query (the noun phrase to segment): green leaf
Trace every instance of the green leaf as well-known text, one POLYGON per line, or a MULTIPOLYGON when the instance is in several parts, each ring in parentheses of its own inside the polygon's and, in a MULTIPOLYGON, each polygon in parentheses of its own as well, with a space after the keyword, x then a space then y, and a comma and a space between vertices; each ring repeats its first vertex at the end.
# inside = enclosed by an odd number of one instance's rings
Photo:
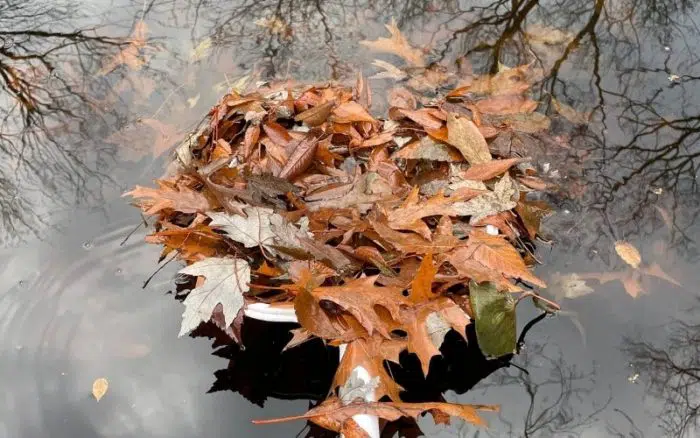
POLYGON ((471 280, 470 285, 470 299, 475 317, 476 333, 479 346, 486 357, 498 357, 508 354, 513 353, 516 347, 516 336, 515 301, 508 292, 500 292, 493 283, 489 282, 478 284, 471 280))

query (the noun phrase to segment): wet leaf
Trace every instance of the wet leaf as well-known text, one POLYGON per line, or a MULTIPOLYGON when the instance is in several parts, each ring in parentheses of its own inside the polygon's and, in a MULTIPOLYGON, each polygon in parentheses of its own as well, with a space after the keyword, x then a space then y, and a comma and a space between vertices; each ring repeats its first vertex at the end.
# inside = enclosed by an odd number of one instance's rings
POLYGON ((499 235, 493 236, 480 229, 472 229, 469 235, 466 248, 463 257, 468 257, 478 262, 487 268, 497 273, 501 273, 505 276, 511 278, 518 278, 540 287, 546 287, 545 283, 534 275, 526 266, 524 261, 516 249, 503 237, 499 235))
POLYGON ((642 272, 647 275, 653 276, 666 281, 680 287, 681 283, 677 280, 666 273, 661 267, 658 263, 653 263, 648 266, 641 268, 642 272))
POLYGON ((211 52, 212 44, 212 39, 208 37, 197 43, 199 44, 190 51, 190 62, 195 62, 199 61, 208 57, 211 52))
POLYGON ((189 333, 202 323, 210 320, 216 306, 221 303, 224 319, 224 323, 226 327, 230 325, 244 304, 243 294, 249 290, 250 276, 250 267, 245 260, 229 257, 224 258, 216 257, 211 257, 195 263, 179 271, 180 274, 204 277, 204 283, 190 291, 183 303, 185 307, 180 333, 180 337, 189 333))
POLYGON ((515 312, 515 301, 508 292, 501 292, 491 283, 478 284, 471 281, 469 286, 470 294, 470 300, 474 314, 477 338, 481 350, 488 357, 498 357, 514 353, 516 347, 517 335, 515 312))
POLYGON ((579 112, 570 106, 561 102, 554 98, 552 98, 553 105, 557 112, 572 123, 580 125, 584 125, 589 123, 591 117, 590 113, 579 112))
POLYGON ((505 114, 528 113, 534 112, 538 105, 538 102, 516 95, 506 95, 502 96, 497 96, 478 101, 473 105, 480 113, 487 114, 505 114))
POLYGON ((370 41, 364 40, 359 43, 374 51, 394 54, 402 58, 408 63, 413 66, 422 66, 425 64, 422 51, 411 46, 407 39, 400 32, 394 19, 392 19, 390 23, 385 26, 391 34, 390 38, 379 38, 374 41, 370 41))
POLYGON ((357 367, 363 367, 369 375, 379 377, 375 395, 377 399, 387 396, 393 401, 400 401, 400 392, 403 388, 398 385, 384 367, 385 360, 399 364, 399 355, 406 347, 406 342, 402 340, 387 339, 378 335, 367 338, 360 338, 347 345, 345 353, 341 359, 333 383, 332 387, 339 387, 348 381, 357 367))
POLYGON ((146 37, 148 30, 146 23, 142 20, 138 20, 135 24, 131 35, 127 42, 127 46, 113 57, 103 64, 102 68, 99 70, 98 75, 103 76, 108 74, 120 66, 125 65, 137 72, 147 62, 141 55, 141 50, 146 47, 146 37))
POLYGON ((492 159, 489 149, 484 137, 474 123, 461 117, 456 117, 453 113, 449 113, 447 118, 448 142, 459 150, 465 158, 471 164, 478 164, 491 161, 492 159))
POLYGON ((161 256, 167 255, 170 251, 174 250, 179 252, 182 259, 192 261, 196 261, 203 257, 211 257, 224 252, 223 237, 216 233, 208 226, 199 224, 191 228, 175 228, 163 230, 150 235, 145 238, 145 242, 163 244, 165 247, 161 256))
POLYGON ((622 260, 629 265, 636 269, 640 266, 642 260, 641 256, 639 252, 633 245, 628 242, 624 241, 616 241, 614 246, 617 253, 622 260))
POLYGON ((331 430, 342 434, 348 438, 361 438, 369 436, 358 426, 353 417, 360 414, 371 415, 390 421, 395 421, 403 417, 407 417, 416 419, 425 412, 431 412, 436 423, 449 423, 449 416, 458 417, 473 425, 485 426, 486 424, 478 414, 478 410, 490 411, 494 412, 499 410, 496 406, 476 405, 465 405, 435 402, 413 403, 391 402, 357 402, 344 405, 337 397, 333 396, 325 401, 320 405, 303 415, 269 420, 262 420, 254 421, 255 424, 266 424, 305 419, 309 420, 331 430))
POLYGON ((379 59, 375 59, 372 64, 377 67, 384 70, 380 72, 375 74, 370 77, 372 79, 385 79, 389 78, 398 81, 405 79, 407 77, 407 73, 390 63, 379 59))
POLYGON ((103 397, 107 392, 109 385, 107 378, 97 378, 92 385, 92 394, 98 403, 103 397))
POLYGON ((354 401, 359 400, 372 401, 374 398, 374 394, 379 385, 379 376, 372 377, 368 380, 365 380, 360 377, 359 372, 355 369, 348 380, 338 390, 338 394, 342 404, 346 405, 354 401))
POLYGON ((564 275, 556 274, 552 276, 553 289, 555 294, 560 297, 572 299, 582 297, 594 292, 594 289, 587 285, 584 279, 580 278, 578 274, 574 273, 564 275))
POLYGON ((357 279, 347 279, 343 285, 337 286, 318 287, 312 290, 312 295, 318 300, 326 300, 334 303, 353 315, 371 336, 375 330, 387 339, 391 337, 388 328, 382 320, 381 315, 377 313, 377 306, 384 308, 394 320, 398 320, 400 315, 400 305, 410 303, 407 299, 401 295, 401 291, 397 288, 375 286, 376 276, 357 279))

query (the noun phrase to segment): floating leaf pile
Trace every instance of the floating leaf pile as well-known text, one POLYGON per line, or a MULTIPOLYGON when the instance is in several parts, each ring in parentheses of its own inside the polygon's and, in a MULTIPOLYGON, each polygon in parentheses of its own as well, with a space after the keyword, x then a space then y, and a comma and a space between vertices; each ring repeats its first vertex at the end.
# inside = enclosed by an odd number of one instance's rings
MULTIPOLYGON (((349 436, 362 436, 351 416, 366 412, 389 420, 430 411, 440 423, 455 415, 475 424, 483 423, 476 410, 489 407, 429 403, 409 404, 401 402, 401 389, 385 368, 385 361, 398 362, 401 351, 416 354, 426 375, 447 331, 454 330, 466 338, 466 326, 475 320, 480 347, 487 356, 507 355, 515 350, 514 293, 523 292, 526 285, 546 287, 528 268, 532 259, 523 242, 534 239, 545 206, 524 200, 528 187, 519 181, 536 181, 530 166, 517 167, 527 159, 504 156, 491 146, 502 132, 531 132, 548 128, 549 120, 526 95, 535 75, 527 64, 489 77, 460 78, 455 89, 430 99, 401 86, 390 91, 388 118, 376 118, 370 111, 372 95, 367 82, 361 75, 354 87, 335 85, 264 84, 246 93, 230 92, 210 111, 205 125, 177 150, 177 163, 155 188, 136 187, 130 194, 147 214, 156 216, 156 230, 146 241, 163 245, 163 257, 174 252, 189 265, 180 273, 197 277, 196 285, 185 298, 181 336, 212 319, 236 339, 246 307, 257 302, 294 309, 301 327, 295 330, 288 349, 316 336, 334 346, 348 344, 334 379, 331 398, 302 417, 349 436), (358 365, 370 372, 377 402, 371 403, 336 396, 358 365)), ((414 69, 422 64, 422 52, 412 48, 393 25, 391 38, 365 44, 372 50, 395 53, 410 62, 415 83, 437 82, 434 67, 426 67, 422 82, 414 69)), ((394 67, 382 60, 377 65, 394 67)))

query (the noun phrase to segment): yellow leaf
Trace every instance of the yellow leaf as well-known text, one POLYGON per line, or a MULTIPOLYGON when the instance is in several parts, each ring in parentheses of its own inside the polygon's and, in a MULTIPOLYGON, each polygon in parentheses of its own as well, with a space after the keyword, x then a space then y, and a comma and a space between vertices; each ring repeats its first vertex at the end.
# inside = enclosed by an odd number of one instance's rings
POLYGON ((106 393, 108 389, 109 384, 106 378, 98 378, 93 382, 92 389, 92 393, 96 400, 99 402, 106 393))
POLYGON ((639 252, 634 246, 629 243, 625 241, 616 241, 615 244, 615 249, 620 258, 624 261, 629 265, 636 269, 638 268, 642 261, 641 256, 639 252))
POLYGON ((197 46, 190 51, 190 62, 195 62, 203 59, 209 56, 210 52, 211 52, 212 42, 211 38, 206 38, 200 42, 197 46))

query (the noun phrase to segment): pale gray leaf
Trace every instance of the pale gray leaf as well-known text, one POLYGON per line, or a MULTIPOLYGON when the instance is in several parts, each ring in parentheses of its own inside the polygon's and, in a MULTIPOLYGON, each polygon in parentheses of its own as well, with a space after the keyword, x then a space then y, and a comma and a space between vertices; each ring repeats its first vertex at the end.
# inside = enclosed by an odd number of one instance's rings
POLYGON ((466 201, 453 204, 453 209, 461 216, 471 216, 470 220, 470 224, 474 224, 485 217, 515 208, 517 203, 514 199, 518 192, 517 187, 507 173, 495 185, 494 190, 466 201))
POLYGON ((451 328, 448 322, 437 312, 431 312, 426 319, 426 330, 434 346, 439 349, 443 343, 446 335, 450 330, 451 328))
POLYGON ((220 212, 210 212, 206 214, 212 219, 211 226, 222 230, 233 240, 242 244, 247 248, 258 246, 271 244, 274 234, 270 227, 270 218, 273 213, 271 209, 256 207, 247 207, 243 209, 247 216, 233 215, 220 212))
POLYGON ((379 385, 379 376, 375 376, 367 380, 362 378, 359 374, 357 369, 354 369, 347 381, 339 388, 339 396, 343 404, 349 404, 358 399, 365 401, 370 401, 374 400, 374 393, 379 385))
POLYGON ((179 336, 186 335, 196 328, 201 322, 209 321, 216 306, 221 303, 226 328, 230 325, 244 304, 243 294, 249 290, 250 276, 250 268, 247 262, 241 259, 233 258, 223 258, 211 257, 195 263, 179 271, 182 274, 205 277, 203 285, 195 288, 189 293, 184 301, 185 309, 179 336))

